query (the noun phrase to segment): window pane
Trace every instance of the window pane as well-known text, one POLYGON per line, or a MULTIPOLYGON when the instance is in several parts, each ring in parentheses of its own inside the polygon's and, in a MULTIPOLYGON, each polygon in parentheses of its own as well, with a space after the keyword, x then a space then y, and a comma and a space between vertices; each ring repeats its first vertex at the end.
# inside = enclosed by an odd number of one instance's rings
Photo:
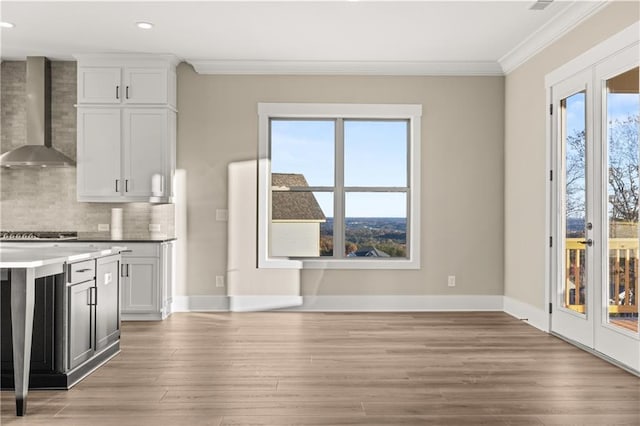
POLYGON ((408 133, 408 121, 376 121, 344 120, 344 127, 345 175, 344 180, 346 186, 386 186, 407 187, 407 155, 408 133))
POLYGON ((349 257, 407 257, 407 245, 406 236, 407 232, 406 199, 406 193, 362 193, 350 192, 345 194, 345 207, 346 211, 345 226, 345 255, 349 257))
POLYGON ((271 123, 271 167, 273 173, 288 173, 304 175, 308 186, 333 186, 334 180, 334 166, 335 122, 331 120, 287 120, 273 119, 271 123))
POLYGON ((288 182, 292 186, 303 186, 299 180, 301 175, 284 175, 272 174, 274 187, 282 190, 272 190, 272 214, 270 248, 270 255, 277 257, 308 257, 329 256, 333 255, 333 228, 331 219, 333 207, 333 193, 329 192, 287 191, 283 190, 288 182))

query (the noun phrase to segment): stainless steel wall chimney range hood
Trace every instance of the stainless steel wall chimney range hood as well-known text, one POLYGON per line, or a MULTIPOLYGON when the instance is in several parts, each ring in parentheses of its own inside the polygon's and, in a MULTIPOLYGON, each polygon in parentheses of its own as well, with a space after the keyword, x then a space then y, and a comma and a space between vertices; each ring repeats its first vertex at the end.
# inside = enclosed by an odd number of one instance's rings
POLYGON ((8 168, 41 167, 73 167, 75 162, 60 152, 52 148, 51 143, 51 89, 50 66, 48 59, 41 57, 27 57, 26 74, 26 130, 27 144, 5 153, 0 156, 0 166, 8 168))

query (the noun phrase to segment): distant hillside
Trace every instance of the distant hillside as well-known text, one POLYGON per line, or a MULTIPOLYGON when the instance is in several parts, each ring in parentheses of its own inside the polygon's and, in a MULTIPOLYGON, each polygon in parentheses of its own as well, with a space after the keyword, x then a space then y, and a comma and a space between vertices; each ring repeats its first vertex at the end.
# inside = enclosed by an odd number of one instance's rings
MULTIPOLYGON (((361 247, 373 247, 383 251, 393 257, 406 257, 406 231, 407 227, 405 218, 346 218, 345 223, 345 244, 346 242, 345 254, 351 253, 361 247)), ((333 237, 333 218, 327 218, 327 221, 321 225, 321 243, 323 255, 330 255, 333 250, 332 235, 333 237)))

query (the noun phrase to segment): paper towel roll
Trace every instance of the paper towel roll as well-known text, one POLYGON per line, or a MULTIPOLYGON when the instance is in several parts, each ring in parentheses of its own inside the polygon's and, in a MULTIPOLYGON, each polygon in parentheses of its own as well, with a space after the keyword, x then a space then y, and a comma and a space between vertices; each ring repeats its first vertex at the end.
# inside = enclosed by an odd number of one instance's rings
POLYGON ((111 239, 122 239, 123 233, 123 208, 112 208, 111 213, 111 239))
POLYGON ((151 185, 152 191, 152 196, 159 197, 163 196, 164 194, 163 176, 159 174, 154 174, 152 177, 151 185))

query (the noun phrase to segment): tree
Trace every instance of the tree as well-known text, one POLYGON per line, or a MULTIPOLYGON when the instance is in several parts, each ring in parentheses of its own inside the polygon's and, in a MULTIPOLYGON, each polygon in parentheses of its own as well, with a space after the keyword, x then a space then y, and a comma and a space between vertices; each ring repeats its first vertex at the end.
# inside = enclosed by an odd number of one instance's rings
MULTIPOLYGON (((630 115, 623 119, 614 119, 609 122, 608 133, 608 160, 609 164, 608 177, 609 215, 613 221, 638 222, 638 209, 640 184, 639 179, 638 129, 639 121, 639 115, 630 115)), ((566 178, 566 217, 584 219, 585 213, 585 164, 586 152, 585 131, 581 130, 567 136, 565 152, 566 178)))
POLYGON ((567 136, 565 157, 566 171, 566 213, 568 217, 581 218, 583 219, 585 215, 585 162, 586 154, 585 131, 576 131, 572 134, 567 136))
POLYGON ((608 152, 609 162, 608 179, 609 215, 612 220, 626 222, 638 222, 639 185, 638 137, 639 115, 632 116, 630 115, 623 119, 616 119, 609 122, 608 135, 608 152))

